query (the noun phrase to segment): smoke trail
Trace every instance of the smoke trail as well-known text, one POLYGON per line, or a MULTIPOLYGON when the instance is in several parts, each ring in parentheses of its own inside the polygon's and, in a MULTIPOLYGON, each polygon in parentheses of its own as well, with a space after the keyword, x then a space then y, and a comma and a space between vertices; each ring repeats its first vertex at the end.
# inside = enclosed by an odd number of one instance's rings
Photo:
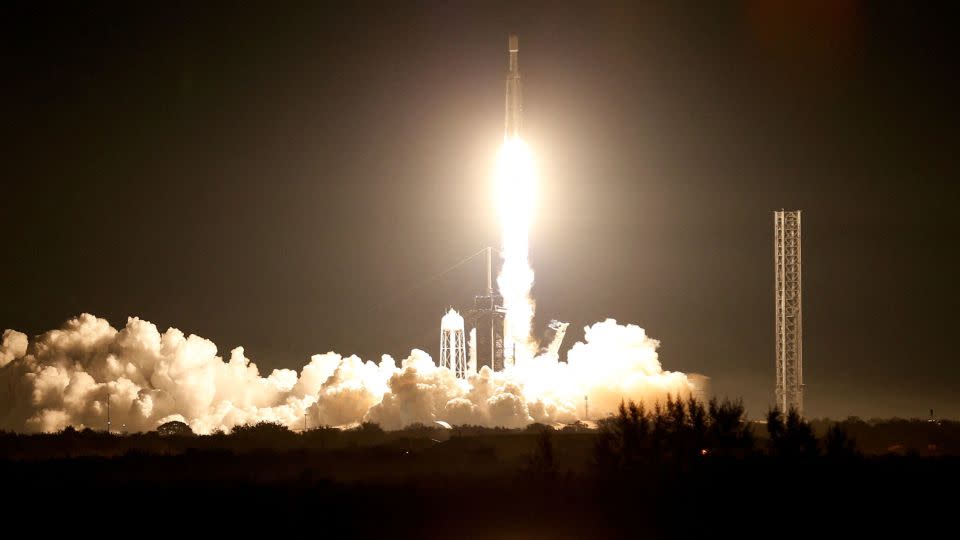
POLYGON ((643 329, 609 320, 586 327, 586 342, 574 344, 564 363, 554 353, 522 359, 505 371, 495 373, 485 367, 465 380, 456 378, 450 369, 437 366, 428 354, 417 349, 398 363, 388 355, 375 362, 331 352, 316 355, 298 372, 281 368, 263 376, 239 346, 224 360, 212 341, 171 328, 161 333, 154 324, 132 317, 120 331, 104 320, 85 313, 32 340, 20 332, 5 330, 0 350, 0 429, 53 432, 68 426, 105 429, 107 399, 114 429, 124 426, 129 431, 148 431, 169 420, 183 420, 200 434, 258 421, 274 421, 298 430, 307 414, 310 425, 350 426, 363 421, 377 422, 388 429, 442 420, 455 424, 519 427, 534 422, 571 422, 583 417, 583 397, 588 396, 592 418, 612 412, 621 399, 655 401, 668 393, 684 395, 696 389, 686 374, 663 371, 656 353, 657 342, 647 337, 643 329))

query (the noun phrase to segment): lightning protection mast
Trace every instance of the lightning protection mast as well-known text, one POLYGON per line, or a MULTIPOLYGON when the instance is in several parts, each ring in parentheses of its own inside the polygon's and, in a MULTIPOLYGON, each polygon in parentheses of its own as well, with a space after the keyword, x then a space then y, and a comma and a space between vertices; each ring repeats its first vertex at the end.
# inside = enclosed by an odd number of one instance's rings
POLYGON ((794 408, 802 417, 804 391, 802 357, 802 301, 801 244, 801 210, 789 211, 774 211, 775 236, 774 240, 775 292, 776 378, 776 406, 785 413, 794 408))

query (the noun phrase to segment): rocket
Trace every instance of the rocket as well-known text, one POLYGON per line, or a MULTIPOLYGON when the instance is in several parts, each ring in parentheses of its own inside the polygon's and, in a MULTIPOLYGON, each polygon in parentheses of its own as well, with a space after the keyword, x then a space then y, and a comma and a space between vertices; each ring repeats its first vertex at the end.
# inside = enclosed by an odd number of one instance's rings
POLYGON ((517 35, 510 35, 508 39, 509 69, 506 80, 505 132, 505 139, 519 138, 522 125, 522 100, 521 83, 518 62, 518 54, 519 48, 517 35))

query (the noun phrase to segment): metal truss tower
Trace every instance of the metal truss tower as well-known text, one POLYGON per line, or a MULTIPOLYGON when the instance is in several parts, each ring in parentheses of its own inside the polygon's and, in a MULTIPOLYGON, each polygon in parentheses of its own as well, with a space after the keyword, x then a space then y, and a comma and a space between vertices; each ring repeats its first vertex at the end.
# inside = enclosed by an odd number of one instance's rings
POLYGON ((442 318, 441 325, 440 367, 445 367, 454 371, 456 378, 467 378, 467 363, 464 330, 464 319, 455 311, 451 308, 446 315, 442 318))
POLYGON ((486 274, 485 293, 475 296, 473 309, 468 314, 472 328, 476 329, 476 367, 478 371, 484 366, 489 366, 492 371, 501 371, 505 368, 504 329, 505 310, 502 305, 502 297, 493 290, 492 248, 488 247, 486 251, 486 274))
POLYGON ((775 318, 776 346, 776 405, 784 412, 794 409, 803 414, 803 395, 804 391, 802 357, 802 300, 801 257, 801 210, 789 211, 774 211, 775 318))

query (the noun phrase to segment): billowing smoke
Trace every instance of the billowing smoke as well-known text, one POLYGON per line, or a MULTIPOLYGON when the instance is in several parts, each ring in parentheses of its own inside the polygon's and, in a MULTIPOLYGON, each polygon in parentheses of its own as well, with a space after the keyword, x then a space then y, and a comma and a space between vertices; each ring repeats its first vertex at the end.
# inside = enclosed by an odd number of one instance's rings
POLYGON ((28 339, 25 334, 12 330, 8 329, 3 332, 3 338, 0 344, 0 368, 4 367, 12 361, 25 355, 28 344, 28 339))
POLYGON ((588 398, 591 419, 612 412, 622 399, 654 401, 669 393, 684 395, 696 390, 686 374, 662 371, 656 352, 658 342, 647 337, 643 329, 606 320, 587 327, 585 341, 574 345, 564 363, 551 353, 519 361, 506 371, 494 373, 486 367, 464 379, 457 379, 449 368, 438 367, 427 353, 417 350, 398 363, 388 355, 375 362, 333 353, 314 355, 299 373, 283 368, 263 376, 239 346, 224 360, 212 341, 171 328, 161 333, 154 324, 132 316, 120 331, 104 320, 85 313, 31 341, 22 333, 6 329, 0 349, 0 428, 21 431, 55 431, 69 426, 105 429, 108 398, 113 429, 146 432, 169 420, 183 420, 200 434, 259 421, 274 421, 298 430, 306 417, 310 425, 350 426, 363 421, 377 422, 387 429, 442 420, 455 424, 519 427, 534 422, 572 422, 584 416, 584 398, 588 398))

